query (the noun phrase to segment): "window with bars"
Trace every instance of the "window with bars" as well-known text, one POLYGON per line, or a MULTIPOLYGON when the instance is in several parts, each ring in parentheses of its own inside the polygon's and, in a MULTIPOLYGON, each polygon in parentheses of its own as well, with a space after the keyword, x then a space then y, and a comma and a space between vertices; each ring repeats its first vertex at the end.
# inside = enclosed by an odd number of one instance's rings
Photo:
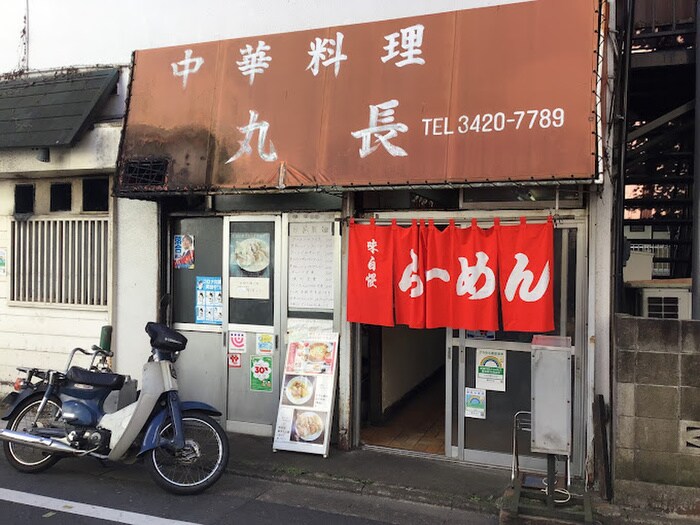
POLYGON ((108 295, 108 218, 94 218, 32 219, 25 221, 13 221, 11 228, 11 301, 19 302, 70 305, 106 306, 108 295))

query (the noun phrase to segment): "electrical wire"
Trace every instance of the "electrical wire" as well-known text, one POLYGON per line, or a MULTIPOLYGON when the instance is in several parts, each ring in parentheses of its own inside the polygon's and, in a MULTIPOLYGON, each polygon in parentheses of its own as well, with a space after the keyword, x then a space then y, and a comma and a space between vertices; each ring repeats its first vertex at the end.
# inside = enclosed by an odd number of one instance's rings
MULTIPOLYGON (((568 503, 571 499, 572 495, 568 490, 559 488, 555 488, 554 492, 556 497, 556 493, 564 495, 567 499, 560 499, 558 500, 555 496, 554 503, 557 504, 561 504, 568 503)), ((547 480, 542 478, 542 481, 546 488, 540 489, 546 496, 548 492, 547 486, 548 488, 547 480)))

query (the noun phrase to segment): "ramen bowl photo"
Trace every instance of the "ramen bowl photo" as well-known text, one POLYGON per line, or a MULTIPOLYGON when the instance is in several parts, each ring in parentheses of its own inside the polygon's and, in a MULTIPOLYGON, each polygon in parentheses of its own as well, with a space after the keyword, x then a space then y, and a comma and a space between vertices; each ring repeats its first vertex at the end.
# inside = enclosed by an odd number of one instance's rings
POLYGON ((329 352, 329 346, 325 343, 312 343, 309 348, 308 359, 309 361, 317 363, 325 361, 327 353, 329 352))

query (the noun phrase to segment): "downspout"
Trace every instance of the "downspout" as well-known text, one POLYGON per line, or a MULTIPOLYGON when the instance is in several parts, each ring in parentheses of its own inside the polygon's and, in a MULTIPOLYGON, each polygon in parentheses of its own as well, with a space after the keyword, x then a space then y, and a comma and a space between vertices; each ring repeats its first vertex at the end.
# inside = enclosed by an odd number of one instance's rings
MULTIPOLYGON (((697 106, 700 92, 700 54, 695 47, 695 65, 696 69, 695 74, 695 98, 696 102, 695 115, 694 171, 693 186, 692 225, 692 269, 691 273, 692 283, 692 319, 696 320, 700 319, 700 110, 697 106)), ((696 8, 695 27, 696 29, 696 42, 700 42, 700 1, 696 1, 696 8)))
POLYGON ((341 243, 341 293, 342 301, 340 309, 340 332, 338 352, 338 422, 339 426, 338 447, 342 450, 348 450, 354 447, 358 441, 354 438, 359 435, 359 429, 353 428, 354 416, 353 418, 355 394, 353 387, 353 375, 361 372, 355 369, 356 346, 358 341, 354 333, 357 325, 347 322, 346 303, 345 299, 347 295, 347 270, 349 250, 349 236, 346 224, 349 224, 349 219, 354 216, 355 206, 355 193, 345 191, 342 197, 341 228, 346 230, 342 232, 341 243))

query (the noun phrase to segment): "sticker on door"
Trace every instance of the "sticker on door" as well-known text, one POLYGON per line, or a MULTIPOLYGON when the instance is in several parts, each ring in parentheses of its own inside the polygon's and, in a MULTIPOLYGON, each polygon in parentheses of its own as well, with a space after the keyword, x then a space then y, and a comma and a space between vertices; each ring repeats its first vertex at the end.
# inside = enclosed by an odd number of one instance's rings
POLYGON ((231 353, 233 354, 228 354, 228 367, 231 368, 241 368, 242 366, 241 354, 239 353, 231 353))

